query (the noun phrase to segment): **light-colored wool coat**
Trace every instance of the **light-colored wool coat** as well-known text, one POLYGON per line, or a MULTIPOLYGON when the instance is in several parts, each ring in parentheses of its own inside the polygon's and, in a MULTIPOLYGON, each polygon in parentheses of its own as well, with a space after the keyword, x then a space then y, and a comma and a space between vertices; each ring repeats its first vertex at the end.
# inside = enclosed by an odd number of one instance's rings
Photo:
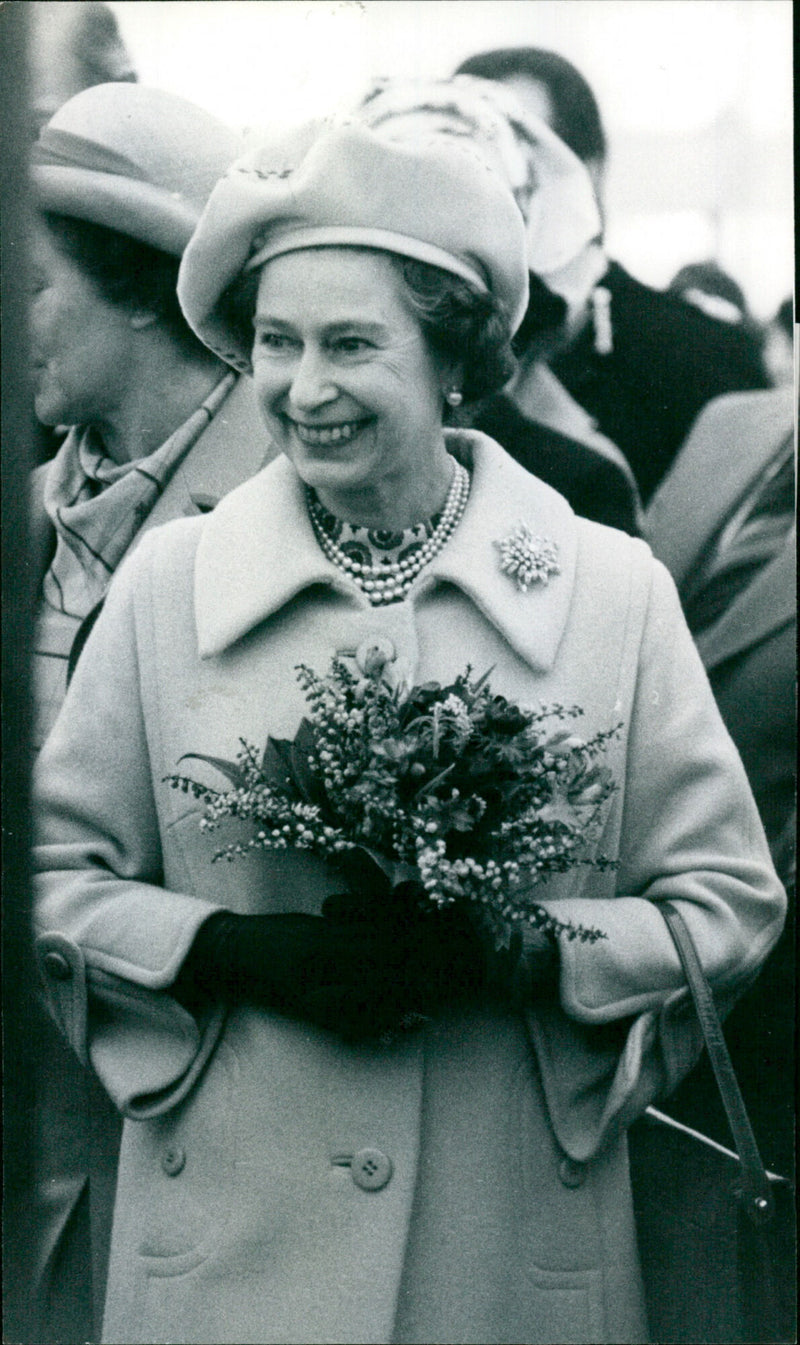
POLYGON ((402 603, 375 609, 319 552, 294 468, 280 458, 201 521, 183 521, 154 532, 119 573, 40 766, 39 947, 59 1022, 126 1114, 104 1334, 108 1342, 623 1342, 645 1339, 622 1126, 687 1069, 698 1046, 679 965, 656 902, 677 900, 723 1003, 750 981, 780 932, 785 906, 741 765, 719 717, 668 577, 643 543, 575 517, 566 502, 478 433, 448 432, 450 446, 473 465, 472 492, 460 527, 402 603), (422 682, 492 668, 493 687, 518 701, 583 705, 585 734, 624 723, 609 759, 619 783, 599 849, 621 858, 616 873, 577 869, 550 884, 546 897, 555 915, 601 927, 605 940, 561 944, 559 1002, 533 996, 525 1016, 485 1009, 444 1017, 392 1045, 346 1046, 334 1036, 261 1010, 220 1008, 198 1023, 168 993, 200 923, 212 911, 312 911, 341 883, 308 857, 252 855, 225 866, 210 863, 219 838, 198 831, 200 804, 162 783, 186 751, 233 757, 239 740, 292 735, 306 706, 291 670, 302 660, 323 672, 336 651, 362 656, 377 636, 392 642, 395 676, 422 682), (496 543, 520 520, 558 543, 561 573, 524 594, 500 568, 496 543), (350 1158, 374 1148, 392 1160, 392 1178, 379 1190, 362 1190, 350 1158))

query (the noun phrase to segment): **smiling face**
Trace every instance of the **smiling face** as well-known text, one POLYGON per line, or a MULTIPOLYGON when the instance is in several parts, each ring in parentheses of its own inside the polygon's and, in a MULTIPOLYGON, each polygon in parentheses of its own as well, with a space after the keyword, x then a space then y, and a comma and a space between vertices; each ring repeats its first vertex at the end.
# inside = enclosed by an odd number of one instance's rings
POLYGON ((32 265, 33 295, 30 310, 30 331, 35 408, 38 419, 45 425, 106 424, 112 418, 122 398, 131 362, 132 331, 129 313, 105 300, 81 267, 65 256, 52 242, 45 227, 37 226, 34 235, 32 265))
POLYGON ((363 249, 327 247, 284 254, 267 263, 261 274, 256 305, 253 356, 254 383, 261 410, 276 445, 290 458, 302 480, 316 491, 323 504, 340 517, 371 526, 403 527, 431 515, 442 504, 451 477, 442 431, 443 390, 448 386, 447 372, 438 364, 406 299, 401 278, 387 253, 363 249))

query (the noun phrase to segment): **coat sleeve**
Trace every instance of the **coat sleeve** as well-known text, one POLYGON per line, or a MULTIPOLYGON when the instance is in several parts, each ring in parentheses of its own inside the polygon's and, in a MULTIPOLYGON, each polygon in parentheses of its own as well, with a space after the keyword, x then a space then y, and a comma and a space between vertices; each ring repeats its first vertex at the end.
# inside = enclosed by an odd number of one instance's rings
POLYGON ((657 1096, 670 1091, 695 1060, 701 1038, 680 964, 658 903, 674 901, 689 927, 723 1013, 754 979, 781 932, 785 917, 785 894, 774 870, 761 823, 741 761, 723 723, 683 616, 672 580, 659 562, 651 562, 651 584, 642 633, 629 728, 616 895, 593 899, 587 912, 587 897, 564 897, 543 903, 560 919, 597 926, 607 936, 597 942, 561 941, 560 1002, 540 1006, 529 1016, 553 1122, 562 1144, 576 1159, 585 1160, 602 1142, 611 1127, 627 1124, 657 1096))
POLYGON ((188 1092, 214 1045, 223 1021, 220 1009, 199 1023, 167 993, 201 923, 217 906, 193 895, 164 891, 161 846, 139 672, 136 597, 148 591, 147 560, 151 547, 145 542, 119 570, 77 669, 58 720, 38 760, 35 779, 37 841, 34 850, 37 953, 47 997, 58 1024, 83 1062, 95 1070, 115 1103, 129 1115, 141 1118, 167 1109, 188 1092))

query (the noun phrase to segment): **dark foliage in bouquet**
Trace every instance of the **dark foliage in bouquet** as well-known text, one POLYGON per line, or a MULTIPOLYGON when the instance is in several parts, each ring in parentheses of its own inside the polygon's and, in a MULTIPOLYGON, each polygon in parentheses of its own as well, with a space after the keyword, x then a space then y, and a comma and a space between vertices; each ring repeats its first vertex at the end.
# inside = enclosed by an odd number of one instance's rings
POLYGON ((296 672, 310 709, 292 741, 269 738, 263 754, 243 739, 235 762, 192 752, 185 759, 201 760, 218 770, 232 787, 216 791, 183 774, 166 777, 171 785, 203 799, 207 807, 200 826, 210 832, 228 817, 253 823, 252 837, 223 846, 214 857, 231 859, 252 849, 312 851, 338 866, 354 893, 401 891, 424 905, 442 908, 468 903, 499 948, 508 946, 513 928, 522 921, 558 936, 591 940, 603 937, 601 931, 555 920, 535 898, 542 881, 582 863, 597 868, 614 867, 614 861, 590 852, 600 832, 603 806, 616 788, 610 770, 602 762, 605 748, 620 726, 583 741, 564 724, 581 716, 581 708, 554 705, 535 711, 524 709, 491 690, 488 673, 473 681, 471 667, 446 687, 433 682, 408 688, 392 688, 383 680, 383 662, 379 656, 367 676, 356 676, 337 658, 325 678, 301 664, 296 672))

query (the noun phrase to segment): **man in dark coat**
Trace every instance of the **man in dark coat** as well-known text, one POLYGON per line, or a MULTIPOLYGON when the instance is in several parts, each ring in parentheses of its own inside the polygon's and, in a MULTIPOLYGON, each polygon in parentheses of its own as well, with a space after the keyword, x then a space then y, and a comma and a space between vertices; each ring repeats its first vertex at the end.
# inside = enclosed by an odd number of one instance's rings
MULTIPOLYGON (((710 399, 727 392, 769 387, 758 344, 746 329, 713 319, 675 295, 646 286, 613 260, 607 260, 580 316, 572 321, 569 340, 552 351, 550 365, 558 379, 627 457, 645 504, 663 477, 697 414, 710 399)), ((457 72, 508 83, 527 110, 543 118, 587 166, 599 198, 608 149, 598 107, 589 85, 571 63, 555 53, 535 48, 513 48, 478 54, 464 61, 457 72)))
POLYGON ((767 388, 768 384, 758 347, 742 328, 711 318, 677 296, 647 287, 612 260, 599 286, 608 293, 611 350, 599 350, 595 323, 590 315, 571 344, 553 357, 550 367, 570 392, 595 418, 602 430, 623 450, 634 472, 643 500, 647 501, 668 469, 698 412, 715 396, 734 391, 767 388))
MULTIPOLYGON (((797 633, 794 428, 795 400, 791 387, 721 398, 705 408, 646 514, 647 533, 655 553, 671 572, 723 718, 745 764, 777 870, 791 898, 787 927, 754 986, 739 1001, 726 1022, 726 1036, 766 1165, 788 1175, 794 1163, 794 1100, 791 1087, 794 1047, 796 779, 797 710, 796 703, 797 633)), ((729 1131, 706 1057, 668 1101, 669 1113, 729 1145, 729 1131)))

